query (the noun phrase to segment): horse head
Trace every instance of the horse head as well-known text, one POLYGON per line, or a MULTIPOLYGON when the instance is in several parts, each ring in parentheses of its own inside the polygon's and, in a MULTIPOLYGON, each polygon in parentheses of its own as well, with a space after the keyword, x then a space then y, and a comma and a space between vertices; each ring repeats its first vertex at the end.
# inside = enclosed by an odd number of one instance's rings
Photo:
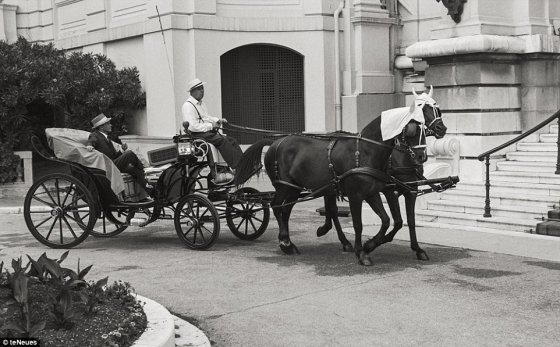
POLYGON ((395 138, 395 147, 396 151, 393 151, 392 157, 392 167, 409 167, 420 166, 428 160, 426 140, 427 133, 425 125, 414 120, 411 120, 403 129, 400 135, 395 138))
POLYGON ((428 94, 424 93, 418 95, 413 88, 412 92, 415 98, 410 108, 410 112, 418 112, 422 109, 427 127, 426 136, 434 136, 439 139, 443 137, 446 133, 447 128, 444 124, 441 116, 441 112, 439 107, 435 100, 432 98, 433 94, 433 86, 430 86, 430 90, 428 94))

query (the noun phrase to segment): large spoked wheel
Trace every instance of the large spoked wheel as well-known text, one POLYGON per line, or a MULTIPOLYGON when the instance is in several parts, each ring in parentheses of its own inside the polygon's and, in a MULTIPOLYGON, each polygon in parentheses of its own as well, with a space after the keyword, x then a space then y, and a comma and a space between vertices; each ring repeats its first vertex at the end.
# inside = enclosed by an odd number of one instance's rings
POLYGON ((266 231, 270 217, 270 211, 268 207, 261 202, 246 200, 243 196, 248 196, 259 192, 258 190, 250 187, 242 187, 232 195, 240 197, 239 198, 227 201, 226 218, 227 224, 233 234, 240 239, 245 240, 255 240, 261 236, 266 231))
POLYGON ((70 248, 77 245, 87 238, 96 223, 98 214, 94 197, 82 182, 70 175, 58 174, 51 174, 42 178, 31 186, 25 198, 24 205, 24 217, 28 228, 34 237, 42 243, 52 248, 70 248), (76 215, 82 216, 76 219, 76 215))
POLYGON ((209 199, 203 196, 195 194, 191 194, 182 198, 177 204, 174 217, 175 227, 177 234, 183 243, 189 248, 199 250, 203 250, 209 248, 217 239, 219 235, 220 227, 219 215, 216 209, 209 199))

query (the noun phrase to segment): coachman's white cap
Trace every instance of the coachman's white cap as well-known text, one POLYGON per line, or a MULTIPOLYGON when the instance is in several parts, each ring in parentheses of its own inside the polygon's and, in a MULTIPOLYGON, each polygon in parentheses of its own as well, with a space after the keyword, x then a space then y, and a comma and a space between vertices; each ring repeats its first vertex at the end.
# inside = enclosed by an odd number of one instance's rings
POLYGON ((106 123, 110 122, 112 118, 108 118, 102 113, 92 119, 91 123, 93 128, 96 128, 106 123))
POLYGON ((197 78, 196 78, 187 83, 187 87, 189 91, 200 86, 201 86, 206 83, 197 78))

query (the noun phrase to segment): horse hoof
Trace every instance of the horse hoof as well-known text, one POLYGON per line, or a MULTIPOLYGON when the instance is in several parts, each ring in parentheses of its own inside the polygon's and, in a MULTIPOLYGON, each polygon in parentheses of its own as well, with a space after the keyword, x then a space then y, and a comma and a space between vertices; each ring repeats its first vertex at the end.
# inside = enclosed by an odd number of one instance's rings
POLYGON ((347 245, 343 245, 343 252, 353 252, 354 250, 352 245, 348 244, 347 245))
POLYGON ((422 250, 423 251, 417 251, 416 254, 418 260, 426 261, 430 260, 426 252, 422 250))
POLYGON ((372 266, 373 264, 373 263, 370 257, 363 251, 362 251, 357 254, 356 254, 358 258, 359 264, 365 266, 372 266))
POLYGON ((329 229, 328 229, 323 226, 322 226, 318 228, 316 234, 317 232, 317 237, 320 237, 326 235, 328 233, 329 229))
POLYGON ((359 264, 363 266, 372 266, 373 264, 372 260, 368 257, 364 257, 364 258, 359 259, 359 264))
POLYGON ((281 242, 279 246, 283 253, 290 255, 296 254, 300 254, 299 250, 297 248, 293 243, 289 242, 285 243, 286 242, 281 242))

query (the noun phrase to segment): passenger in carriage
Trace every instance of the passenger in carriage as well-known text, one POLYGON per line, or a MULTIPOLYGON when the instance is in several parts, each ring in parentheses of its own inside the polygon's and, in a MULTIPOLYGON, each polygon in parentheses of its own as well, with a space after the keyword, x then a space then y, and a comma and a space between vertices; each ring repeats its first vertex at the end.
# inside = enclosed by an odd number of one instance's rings
POLYGON ((94 148, 104 154, 112 160, 120 171, 130 174, 146 191, 149 195, 153 195, 153 186, 147 182, 144 171, 144 167, 142 163, 135 153, 129 150, 126 143, 121 144, 120 150, 115 149, 110 137, 112 129, 111 118, 107 118, 102 112, 91 120, 93 130, 88 139, 87 149, 91 152, 94 148))
MULTIPOLYGON (((189 82, 187 86, 189 90, 190 95, 182 107, 183 122, 188 122, 188 130, 192 133, 193 137, 201 138, 215 146, 220 152, 229 167, 234 170, 237 166, 239 159, 243 153, 237 141, 230 136, 226 136, 218 132, 221 125, 228 123, 225 118, 217 118, 209 115, 206 105, 202 100, 204 96, 204 82, 197 78, 189 82)), ((214 183, 225 183, 231 181, 234 176, 230 173, 222 173, 218 172, 214 183)))

